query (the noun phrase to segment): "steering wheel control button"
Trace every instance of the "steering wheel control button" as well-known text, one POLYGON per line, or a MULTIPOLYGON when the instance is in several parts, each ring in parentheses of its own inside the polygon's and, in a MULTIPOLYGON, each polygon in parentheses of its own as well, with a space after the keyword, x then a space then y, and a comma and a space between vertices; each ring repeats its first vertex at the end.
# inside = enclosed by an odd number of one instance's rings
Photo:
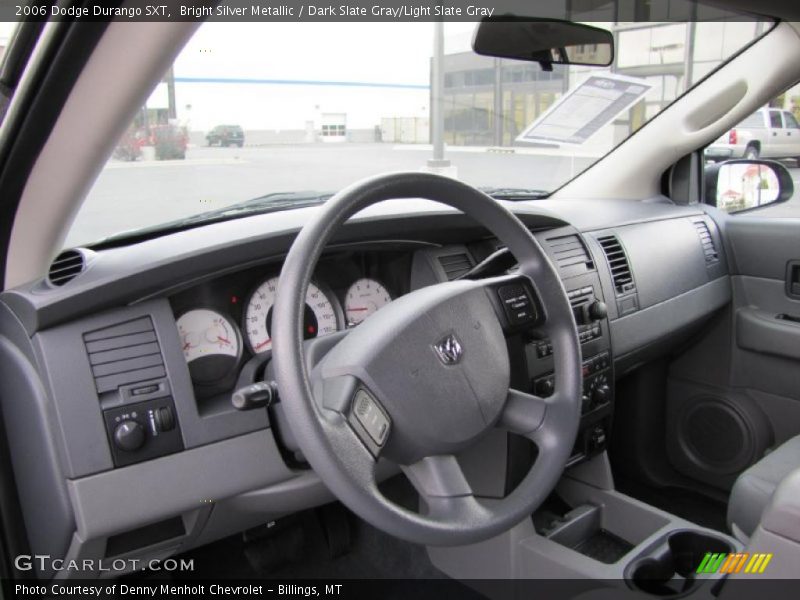
POLYGON ((521 283, 514 283, 505 285, 498 288, 497 292, 509 323, 512 327, 516 327, 531 324, 536 318, 536 312, 535 307, 530 297, 524 287, 521 283))
POLYGON ((356 393, 353 402, 353 415, 356 421, 360 424, 371 439, 378 446, 382 446, 385 442, 387 438, 390 426, 390 420, 374 398, 365 389, 359 389, 356 393))
POLYGON ((134 452, 143 446, 145 442, 145 431, 141 424, 135 421, 129 420, 125 420, 118 425, 114 432, 114 440, 116 447, 125 452, 134 452))
POLYGON ((115 467, 122 467, 181 451, 184 447, 180 429, 172 398, 168 396, 136 403, 130 403, 105 410, 103 414, 109 441, 109 446, 115 467))

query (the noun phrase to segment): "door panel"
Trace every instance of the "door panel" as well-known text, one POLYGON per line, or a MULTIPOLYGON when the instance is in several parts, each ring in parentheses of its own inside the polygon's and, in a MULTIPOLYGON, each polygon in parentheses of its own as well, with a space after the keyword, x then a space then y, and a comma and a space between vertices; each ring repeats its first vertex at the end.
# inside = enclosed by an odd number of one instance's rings
POLYGON ((783 121, 780 110, 772 109, 767 112, 768 128, 766 132, 766 137, 762 146, 761 156, 767 158, 782 156, 784 151, 785 141, 784 136, 783 121))
POLYGON ((787 286, 787 265, 800 258, 800 219, 768 219, 743 214, 729 216, 714 212, 714 217, 721 226, 729 258, 733 300, 729 309, 702 338, 673 362, 670 367, 666 410, 668 454, 671 463, 680 473, 719 490, 727 491, 741 471, 764 455, 769 449, 800 433, 800 298, 792 297, 787 286))

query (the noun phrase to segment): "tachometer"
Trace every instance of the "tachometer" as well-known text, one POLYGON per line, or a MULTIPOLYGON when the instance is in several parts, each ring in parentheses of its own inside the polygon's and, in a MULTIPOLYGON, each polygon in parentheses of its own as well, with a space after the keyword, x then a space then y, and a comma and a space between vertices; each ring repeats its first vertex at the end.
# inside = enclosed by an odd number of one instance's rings
POLYGON ((203 384, 210 384, 224 379, 235 367, 241 354, 242 347, 241 338, 236 325, 224 316, 212 310, 206 309, 194 309, 182 314, 176 321, 184 354, 193 381, 203 384))
MULTIPOLYGON (((251 351, 257 354, 271 349, 271 333, 272 311, 276 296, 279 278, 273 277, 264 282, 252 293, 245 309, 244 326, 251 351)), ((336 308, 331 300, 313 281, 309 286, 307 291, 303 330, 305 339, 336 332, 339 328, 339 321, 336 308)))
POLYGON ((391 296, 384 286, 375 280, 367 278, 362 278, 353 283, 348 290, 345 299, 345 313, 348 327, 353 327, 364 321, 367 317, 392 300, 391 296))

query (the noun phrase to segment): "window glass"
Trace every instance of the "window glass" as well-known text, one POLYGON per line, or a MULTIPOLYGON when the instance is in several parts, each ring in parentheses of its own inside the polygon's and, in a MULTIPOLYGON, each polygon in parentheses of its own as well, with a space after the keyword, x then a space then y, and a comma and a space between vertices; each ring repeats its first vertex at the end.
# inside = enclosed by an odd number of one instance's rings
POLYGON ((18 23, 12 22, 0 22, 0 62, 4 57, 7 49, 12 39, 18 23))
POLYGON ((800 83, 771 100, 764 108, 749 116, 706 148, 707 176, 717 176, 717 198, 705 200, 730 213, 748 210, 747 214, 756 214, 760 217, 779 218, 800 218, 800 127, 797 122, 800 111, 800 83), (785 201, 776 203, 780 186, 780 179, 771 167, 755 162, 741 162, 742 159, 765 159, 778 164, 778 169, 786 170, 793 183, 793 194, 785 201), (770 129, 763 127, 763 119, 769 119, 770 129), (711 166, 716 162, 723 162, 718 166, 711 166), (727 163, 728 159, 739 161, 727 163))
MULTIPOLYGON (((718 21, 622 21, 643 15, 626 13, 629 3, 619 2, 619 12, 584 12, 572 19, 609 30, 619 42, 614 63, 607 68, 555 65, 548 73, 536 63, 478 56, 470 47, 476 23, 448 22, 441 25, 444 53, 436 55, 434 39, 439 23, 421 22, 351 23, 343 22, 247 23, 205 22, 196 31, 138 112, 88 195, 65 240, 67 246, 83 245, 122 231, 173 227, 202 213, 243 214, 239 207, 276 194, 283 198, 304 192, 327 196, 362 178, 390 171, 447 168, 446 174, 478 187, 524 189, 531 195, 546 195, 571 180, 631 136, 705 76, 773 27, 769 21, 745 21, 720 12, 718 21), (564 100, 575 100, 570 110, 556 111, 564 100), (608 88, 590 83, 601 79, 608 88)), ((662 18, 675 19, 684 3, 674 2, 662 18)), ((602 4, 591 0, 570 3, 575 11, 602 4)))

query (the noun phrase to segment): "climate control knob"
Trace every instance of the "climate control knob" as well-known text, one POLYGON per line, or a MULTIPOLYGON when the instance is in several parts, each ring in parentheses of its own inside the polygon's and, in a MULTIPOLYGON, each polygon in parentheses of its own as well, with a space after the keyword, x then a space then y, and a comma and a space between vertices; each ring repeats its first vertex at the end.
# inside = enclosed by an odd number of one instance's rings
POLYGON ((595 388, 592 393, 592 399, 595 406, 599 406, 604 404, 610 401, 611 397, 611 392, 610 388, 606 383, 595 388))
POLYGON ((114 441, 116 446, 121 450, 128 452, 133 452, 142 447, 145 441, 145 431, 141 424, 132 420, 124 420, 115 428, 114 435, 114 441))

